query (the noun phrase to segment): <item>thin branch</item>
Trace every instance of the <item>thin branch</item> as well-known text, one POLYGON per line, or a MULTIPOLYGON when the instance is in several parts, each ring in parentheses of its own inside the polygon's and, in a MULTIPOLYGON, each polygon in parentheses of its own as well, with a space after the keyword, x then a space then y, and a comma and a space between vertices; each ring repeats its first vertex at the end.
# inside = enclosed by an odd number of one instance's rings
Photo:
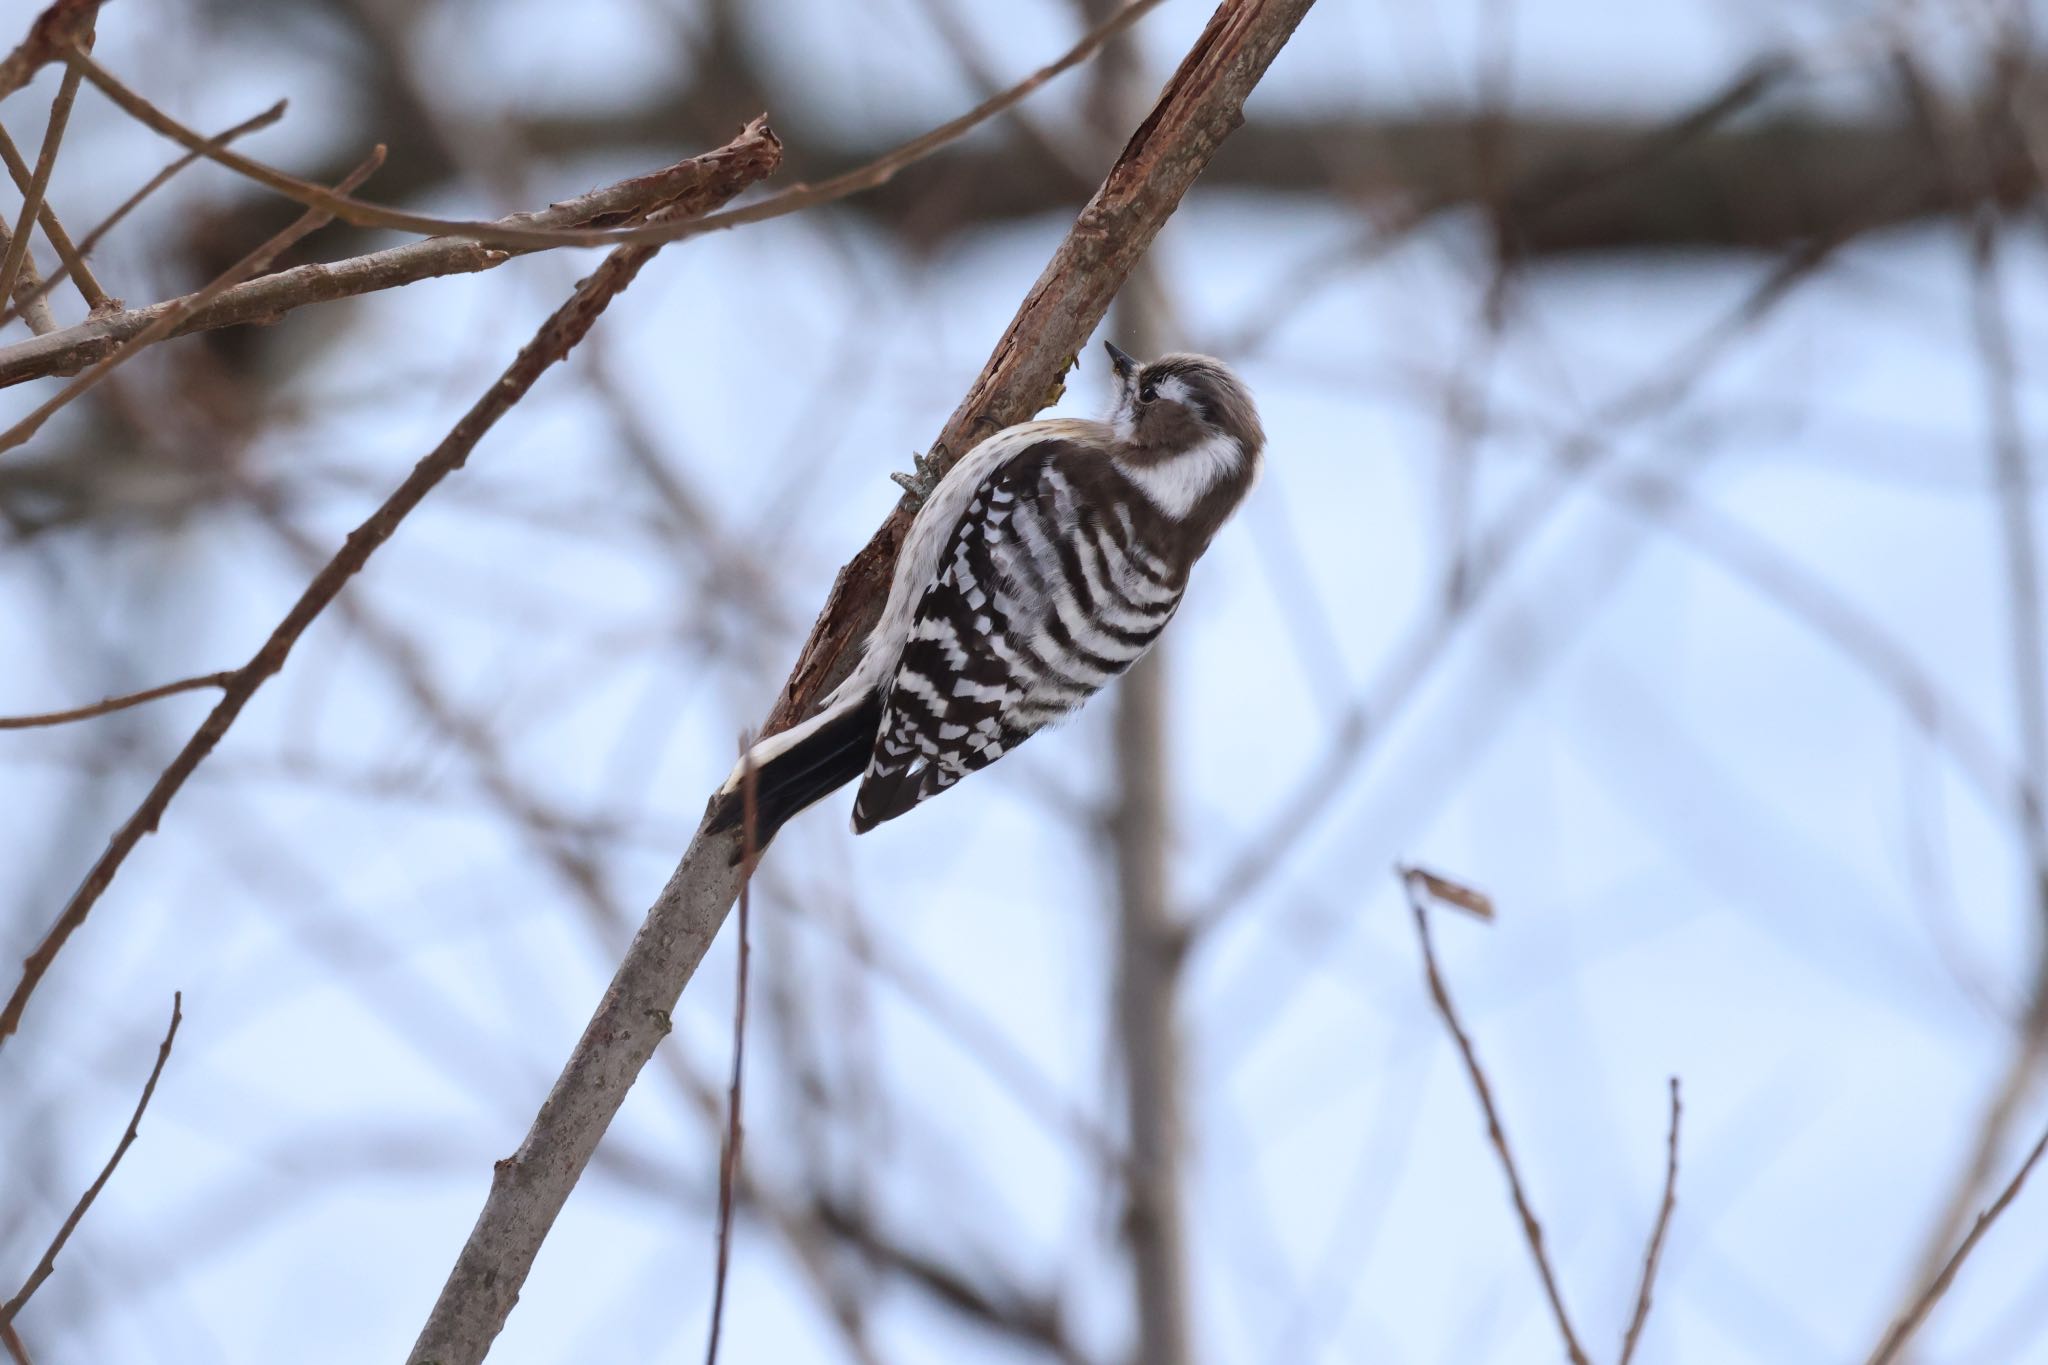
MULTIPOLYGON (((15 283, 13 312, 21 316, 31 331, 39 336, 58 331, 58 324, 42 295, 47 293, 47 286, 38 272, 32 254, 23 256, 23 264, 15 283)), ((11 254, 14 237, 4 223, 0 223, 0 255, 11 254)), ((0 294, 0 299, 10 297, 0 294)))
POLYGON ((1678 1170, 1680 1122, 1682 1109, 1679 1079, 1674 1075, 1670 1080, 1670 1115, 1667 1142, 1667 1165, 1660 1207, 1645 1254, 1642 1272, 1631 1318, 1624 1336, 1619 1365, 1630 1365, 1640 1340, 1651 1305, 1654 1283, 1660 1265, 1663 1246, 1675 1208, 1675 1193, 1678 1170))
POLYGON ((125 1131, 98 1175, 77 1202, 19 1291, 0 1308, 0 1327, 10 1327, 22 1308, 53 1271, 56 1260, 69 1238, 111 1177, 115 1169, 137 1137, 140 1123, 170 1054, 175 1036, 182 1020, 182 995, 174 992, 173 1013, 153 1066, 125 1131))
MULTIPOLYGON (((130 852, 156 825, 183 783, 208 756, 261 685, 282 668, 297 640, 434 487, 464 464, 479 441, 552 365, 562 360, 653 253, 655 247, 627 247, 613 252, 542 325, 504 373, 384 502, 352 532, 252 658, 237 673, 219 701, 110 842, 36 949, 25 960, 22 978, 0 1013, 0 1047, 18 1028, 26 1002, 69 936, 81 925, 130 852)), ((704 175, 694 189, 662 212, 682 214, 702 212, 770 173, 780 161, 780 143, 763 123, 755 123, 729 146, 700 158, 704 175)))
POLYGON ((1890 1365, 1949 1288, 1960 1268, 1989 1228, 2015 1199, 2034 1167, 2048 1149, 2048 1130, 2044 1132, 2018 1170, 1993 1203, 1979 1214, 1974 1225, 1942 1268, 1904 1315, 1897 1320, 1879 1347, 1869 1358, 1868 1365, 1890 1365))
POLYGON ((223 148, 206 149, 199 135, 150 104, 72 44, 63 57, 124 111, 153 130, 286 197, 355 225, 426 234, 457 236, 500 248, 660 244, 807 210, 882 185, 901 171, 1023 100, 1046 83, 1085 61, 1106 41, 1158 5, 1162 0, 1134 0, 1088 33, 1062 56, 963 114, 854 169, 814 185, 798 185, 748 206, 688 221, 673 221, 612 230, 510 227, 494 222, 435 218, 353 198, 223 148))
MULTIPOLYGON (((669 1015, 740 889, 736 835, 710 834, 701 826, 657 898, 517 1152, 496 1164, 487 1200, 409 1357, 413 1365, 476 1365, 502 1329, 542 1243, 630 1088, 669 1028, 669 1015)), ((1104 314, 1110 300, 1227 134, 1241 120, 1244 101, 1312 4, 1312 0, 1224 0, 1028 294, 973 387, 944 428, 937 453, 943 470, 984 419, 1004 426, 1029 416, 1057 395, 1059 380, 1104 314)), ((852 663, 852 647, 873 624, 910 515, 900 505, 840 575, 764 731, 802 714, 852 663)))
MULTIPOLYGON (((181 171, 201 158, 199 153, 188 152, 169 163, 90 231, 74 248, 81 262, 107 234, 153 193, 181 171)), ((209 145, 224 146, 240 137, 276 123, 286 111, 286 101, 280 100, 263 112, 210 138, 209 145)), ((28 294, 27 303, 43 297, 68 275, 68 261, 28 294)), ((53 368, 43 373, 70 373, 79 367, 73 364, 69 369, 53 368)), ((0 323, 8 320, 15 314, 12 307, 0 313, 0 323)), ((11 353, 8 349, 0 348, 0 358, 11 353)), ((78 364, 98 356, 85 356, 78 364)), ((46 228, 55 221, 53 215, 46 223, 46 228)), ((119 302, 108 299, 109 307, 119 302)))
POLYGON ((0 1324, 0 1346, 4 1346, 13 1365, 33 1365, 23 1341, 10 1323, 0 1324))
POLYGON ((743 1136, 742 1115, 744 1049, 750 949, 750 884, 759 853, 757 829, 757 772, 749 763, 742 775, 742 867, 737 920, 738 934, 732 1065, 727 1101, 727 1124, 721 1159, 717 1225, 716 1268, 705 1365, 717 1365, 729 1267, 735 1197, 743 1136))
POLYGON ((1397 868, 1417 930, 1432 1000, 1456 1043, 1487 1122, 1488 1135, 1508 1181, 1511 1197, 1567 1354, 1573 1365, 1590 1365, 1573 1329, 1545 1246, 1542 1229, 1530 1203, 1491 1092, 1491 1088, 1470 1037, 1460 1021, 1438 967, 1431 937, 1425 897, 1431 893, 1430 879, 1416 868, 1397 868))
MULTIPOLYGON (((307 210, 298 219, 235 263, 213 281, 153 321, 4 432, 0 432, 0 453, 28 441, 54 414, 99 383, 112 370, 154 342, 168 335, 183 317, 213 301, 235 285, 264 271, 277 257, 300 240, 332 220, 321 210, 307 210)), ((386 149, 380 144, 342 183, 350 186, 361 183, 383 163, 386 149)))
MULTIPOLYGON (((113 304, 86 264, 81 251, 63 227, 46 199, 39 205, 37 219, 59 256, 60 266, 32 296, 39 297, 46 293, 49 285, 68 276, 73 279, 89 309, 98 310, 113 304)), ((10 135, 0 126, 0 157, 18 188, 26 195, 32 183, 33 174, 10 135)))
MULTIPOLYGON (((272 321, 295 308, 403 286, 428 278, 489 270, 538 248, 503 250, 463 238, 443 237, 405 244, 334 262, 311 263, 251 279, 202 303, 196 294, 103 316, 43 337, 0 348, 0 386, 79 369, 174 313, 178 316, 166 335, 173 336, 233 325, 272 321)), ((700 156, 557 203, 542 211, 509 216, 499 223, 513 226, 585 224, 645 214, 655 207, 695 192, 712 169, 700 156)), ((245 125, 213 139, 222 143, 252 125, 245 125)))
MULTIPOLYGON (((81 73, 71 68, 65 72, 51 105, 37 162, 23 194, 23 204, 15 227, 14 238, 0 264, 0 298, 11 297, 28 249, 80 83, 81 73)), ((81 51, 92 43, 92 15, 88 12, 83 29, 73 40, 81 51)))
POLYGON ((165 697, 196 690, 227 687, 238 675, 234 669, 190 677, 133 693, 113 697, 88 705, 68 710, 12 717, 0 717, 0 730, 34 728, 60 725, 110 714, 165 697))

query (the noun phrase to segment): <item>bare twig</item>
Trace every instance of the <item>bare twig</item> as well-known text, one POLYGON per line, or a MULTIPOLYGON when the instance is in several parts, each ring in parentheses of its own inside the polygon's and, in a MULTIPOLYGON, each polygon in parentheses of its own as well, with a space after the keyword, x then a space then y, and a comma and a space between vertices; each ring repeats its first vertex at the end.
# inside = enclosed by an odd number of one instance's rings
MULTIPOLYGON (((709 833, 701 826, 645 920, 517 1152, 497 1164, 486 1203, 410 1356, 413 1365, 475 1365, 501 1329, 543 1241, 632 1084, 666 1032, 669 1013, 730 909, 739 888, 735 835, 709 833)), ((1026 297, 974 386, 947 424, 939 442, 942 468, 963 452, 982 418, 1007 426, 1043 407, 1139 257, 1240 116, 1244 100, 1311 5, 1312 0, 1225 0, 1026 297)), ((901 506, 843 569, 764 731, 801 715, 851 662, 851 648, 873 624, 909 517, 901 506)))
MULTIPOLYGON (((276 258, 302 238, 331 221, 321 210, 307 210, 298 219, 248 254, 199 291, 177 303, 4 432, 0 432, 0 453, 28 441, 51 416, 100 382, 113 369, 154 342, 168 335, 185 316, 213 301, 235 285, 267 269, 276 258)), ((381 144, 342 183, 346 185, 359 184, 381 165, 386 151, 381 144)))
POLYGON ((61 725, 113 713, 165 697, 206 688, 225 688, 237 675, 233 669, 187 678, 69 710, 10 717, 0 717, 0 730, 34 728, 61 725))
POLYGON ((427 234, 457 236, 501 248, 659 244, 807 210, 882 185, 901 171, 1013 106, 1051 80, 1085 61, 1103 43, 1159 4, 1162 0, 1134 0, 1088 33, 1062 56, 963 114, 854 169, 814 185, 799 185, 750 205, 685 222, 671 221, 614 230, 529 227, 482 221, 445 219, 406 212, 350 197, 223 148, 206 149, 200 136, 141 97, 72 45, 63 57, 123 110, 153 130, 287 197, 356 225, 427 234))
MULTIPOLYGON (((181 171, 200 158, 199 152, 188 152, 168 164, 92 229, 73 249, 81 262, 107 234, 153 193, 181 171)), ((276 123, 285 112, 287 102, 280 100, 265 111, 208 139, 210 145, 224 146, 240 137, 276 123)), ((26 303, 43 297, 67 276, 70 264, 68 260, 47 279, 28 292, 26 303)), ((67 368, 53 367, 40 373, 69 373, 97 355, 88 355, 67 368)), ((0 313, 0 323, 14 316, 14 306, 0 313)), ((0 348, 0 357, 8 357, 11 348, 0 348)), ((108 307, 114 306, 119 301, 107 299, 108 307)), ((46 223, 46 228, 55 221, 53 215, 46 223)), ((0 378, 0 383, 17 382, 0 378)))
MULTIPOLYGON (((229 686, 223 696, 122 826, 25 964, 21 980, 0 1013, 0 1046, 18 1027, 26 1002, 69 936, 77 929, 137 843, 153 830, 182 784, 211 752, 260 686, 281 669, 298 639, 433 487, 464 464, 479 441, 547 369, 565 357, 616 295, 628 285, 656 248, 630 247, 614 251, 543 324, 502 375, 399 486, 351 534, 229 686)), ((781 144, 759 121, 727 147, 700 158, 701 182, 664 212, 695 213, 726 200, 779 165, 781 144)))
POLYGON ((1436 962, 1425 898, 1435 894, 1432 884, 1446 880, 1405 866, 1397 869, 1415 922, 1432 1000, 1456 1043, 1487 1122, 1488 1134, 1508 1181, 1511 1196, 1569 1360, 1575 1365, 1590 1365, 1574 1331, 1545 1247, 1542 1228, 1528 1199, 1484 1071, 1472 1042, 1457 1014, 1436 962))
MULTIPOLYGON (((68 276, 73 279, 89 309, 97 310, 110 305, 111 301, 85 262, 81 248, 73 242, 46 199, 39 205, 37 219, 59 256, 60 266, 34 293, 33 297, 41 297, 53 283, 68 276)), ((0 159, 4 161, 10 176, 25 196, 32 184, 33 174, 10 135, 0 126, 0 159)))
POLYGON ((1682 1108, 1679 1079, 1674 1075, 1670 1080, 1670 1114, 1667 1144, 1667 1166, 1659 1210, 1645 1254, 1642 1272, 1631 1318, 1624 1336, 1619 1365, 1629 1365, 1635 1354, 1651 1306, 1654 1283, 1660 1265, 1663 1246, 1675 1208, 1675 1193, 1678 1170, 1679 1134, 1682 1108))
MULTIPOLYGON (((0 386, 77 370, 174 313, 178 315, 166 335, 173 336, 238 324, 271 321, 296 308, 410 284, 427 278, 488 270, 535 248, 503 250, 460 238, 442 237, 406 244, 339 261, 302 265, 252 279, 205 301, 191 295, 100 317, 43 337, 0 348, 0 386)), ((540 210, 499 220, 508 225, 583 224, 638 213, 696 190, 706 173, 704 158, 693 158, 648 175, 633 177, 540 210)), ((213 140, 221 143, 259 122, 254 120, 213 140)))
MULTIPOLYGON (((51 105, 37 162, 23 193, 23 202, 14 232, 14 238, 0 262, 0 298, 11 297, 28 249, 80 83, 80 73, 73 69, 65 72, 51 105)), ((89 10, 83 19, 83 28, 72 41, 82 50, 91 45, 93 14, 89 10)))
MULTIPOLYGON (((43 295, 48 291, 47 283, 41 278, 31 253, 23 256, 21 268, 12 295, 0 295, 0 299, 13 298, 12 312, 20 316, 32 332, 39 336, 56 332, 59 326, 43 295)), ((11 254, 14 237, 4 224, 0 222, 0 254, 11 254)))
POLYGON ((1991 1205, 1980 1213, 1971 1229, 1921 1295, 1896 1322, 1868 1361, 1868 1365, 1890 1365, 1949 1288, 1960 1268, 1989 1228, 2015 1199, 2033 1169, 2048 1149, 2048 1131, 2044 1131, 2020 1167, 1991 1205))
POLYGON ((720 1166, 715 1277, 705 1365, 717 1365, 729 1267, 735 1197, 743 1133, 742 1119, 743 1071, 750 947, 750 884, 758 856, 757 770, 749 763, 742 776, 742 871, 738 903, 737 928, 738 935, 732 1066, 727 1099, 727 1124, 720 1166))
POLYGON ((4 1346, 13 1365, 33 1365, 25 1345, 11 1323, 0 1323, 0 1346, 4 1346))
POLYGON ((71 1235, 111 1177, 115 1169, 137 1137, 140 1123, 170 1054, 175 1036, 182 1019, 182 992, 174 994, 173 1013, 153 1066, 125 1131, 101 1171, 77 1202, 17 1293, 0 1308, 0 1326, 10 1326, 22 1308, 53 1271, 56 1260, 71 1235))

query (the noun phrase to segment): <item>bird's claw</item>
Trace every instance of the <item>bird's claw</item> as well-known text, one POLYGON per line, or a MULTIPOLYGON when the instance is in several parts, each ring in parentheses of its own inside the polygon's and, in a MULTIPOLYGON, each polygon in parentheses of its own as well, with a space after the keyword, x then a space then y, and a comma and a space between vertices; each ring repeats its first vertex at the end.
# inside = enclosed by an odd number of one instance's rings
POLYGON ((921 507, 934 490, 940 476, 938 467, 940 456, 937 450, 929 454, 912 452, 913 472, 892 471, 889 476, 906 494, 914 511, 921 507))

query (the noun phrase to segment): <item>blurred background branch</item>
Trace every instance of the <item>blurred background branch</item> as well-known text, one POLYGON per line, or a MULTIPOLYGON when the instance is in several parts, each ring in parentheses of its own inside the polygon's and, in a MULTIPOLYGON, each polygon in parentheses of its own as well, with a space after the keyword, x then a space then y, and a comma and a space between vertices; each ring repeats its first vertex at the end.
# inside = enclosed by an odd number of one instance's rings
MULTIPOLYGON (((1103 704, 907 822, 851 842, 834 807, 793 824, 754 885, 745 1167, 737 1179, 725 1339, 734 1360, 1528 1361, 1559 1347, 1431 997, 1415 985, 1392 862, 1421 856, 1503 891, 1516 914, 1439 944, 1578 1321, 1627 1324, 1635 1360, 1901 1359, 2030 1362, 2048 1339, 2047 1205, 2008 1181, 2047 1116, 2037 441, 2044 306, 2039 6, 1320 2, 1156 244, 1091 219, 1125 260, 1110 332, 1126 347, 1213 350, 1249 375, 1274 440, 1266 481, 1205 562, 1162 654, 1103 704), (1684 1207, 1666 1223, 1677 1132, 1642 1097, 1686 1075, 1684 1207)), ((809 649, 810 614, 896 499, 885 477, 939 422, 948 455, 1047 399, 1092 411, 1103 383, 1081 351, 1108 291, 1032 284, 1213 9, 1208 0, 1160 2, 1083 72, 1012 105, 1057 55, 1092 51, 1106 5, 804 0, 179 1, 99 22, 92 55, 191 136, 325 184, 385 143, 374 198, 423 223, 583 208, 769 109, 795 181, 869 188, 673 251, 495 433, 490 457, 436 488, 249 706, 51 969, 0 1074, 0 1260, 33 1266, 134 1105, 135 1002, 187 988, 179 1068, 53 1274, 0 1342, 35 1362, 375 1359, 403 1350, 511 1135, 533 1114, 714 782, 801 650, 784 716, 851 657, 889 534, 863 551, 809 649), (974 373, 1024 297, 1031 330, 974 373)), ((242 657, 595 260, 331 225, 189 332, 139 353, 0 463, 0 716, 150 695, 62 726, 8 729, 0 756, 0 948, 24 957, 213 700, 156 692, 242 657)), ((98 6, 62 0, 0 64, 0 220, 21 264, 0 340, 1 427, 289 224, 298 210, 212 163, 177 160, 87 81, 52 137, 64 66, 98 6)), ((732 1000, 723 935, 520 1292, 519 1359, 701 1360, 732 1000)), ((681 953, 694 962, 724 909, 713 887, 681 953)))

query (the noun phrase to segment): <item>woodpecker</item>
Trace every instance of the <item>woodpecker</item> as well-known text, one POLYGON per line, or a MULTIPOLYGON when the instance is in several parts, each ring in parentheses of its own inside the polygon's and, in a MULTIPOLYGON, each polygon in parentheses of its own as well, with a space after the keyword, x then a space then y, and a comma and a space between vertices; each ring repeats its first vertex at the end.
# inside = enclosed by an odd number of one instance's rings
POLYGON ((1107 420, 1035 420, 997 431, 972 449, 932 486, 921 458, 918 477, 894 476, 921 500, 897 563, 885 606, 853 673, 803 722, 752 746, 712 802, 710 829, 735 828, 742 818, 741 783, 754 771, 757 842, 762 845, 795 813, 858 777, 852 820, 855 834, 896 817, 1016 748, 1038 730, 1066 718, 1149 649, 1180 604, 1193 565, 1248 492, 1260 469, 1265 438, 1249 390, 1222 361, 1195 354, 1170 354, 1144 365, 1105 341, 1114 373, 1114 403, 1107 420))

